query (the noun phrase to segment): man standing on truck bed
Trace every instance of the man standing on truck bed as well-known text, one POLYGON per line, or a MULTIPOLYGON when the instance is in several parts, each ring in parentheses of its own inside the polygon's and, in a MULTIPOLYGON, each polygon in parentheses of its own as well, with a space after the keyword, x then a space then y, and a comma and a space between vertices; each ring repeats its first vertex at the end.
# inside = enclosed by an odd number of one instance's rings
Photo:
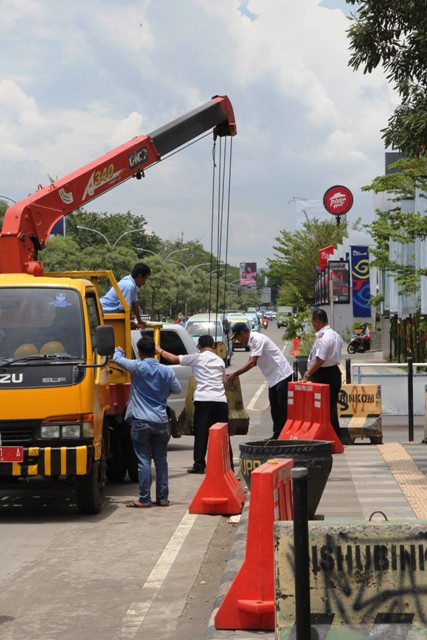
MULTIPOLYGON (((201 335, 198 340, 197 346, 199 353, 180 356, 167 352, 156 345, 156 352, 168 362, 192 367, 196 385, 194 396, 194 449, 193 454, 194 462, 192 467, 188 469, 188 473, 204 474, 206 466, 206 457, 210 427, 216 423, 228 423, 228 407, 224 384, 225 380, 225 363, 214 351, 214 338, 210 335, 201 335)), ((230 444, 229 446, 231 466, 233 469, 233 456, 230 444)))
MULTIPOLYGON (((133 268, 131 274, 124 277, 117 283, 128 305, 132 310, 138 324, 143 324, 140 313, 138 298, 138 289, 145 284, 151 272, 150 267, 144 263, 136 263, 133 268)), ((114 313, 123 312, 123 307, 115 290, 113 286, 100 300, 101 305, 104 313, 114 313)))
POLYGON ((133 508, 148 508, 152 506, 150 490, 151 486, 151 459, 153 459, 156 471, 156 504, 163 507, 169 506, 167 451, 167 445, 170 438, 167 414, 167 399, 171 393, 177 394, 181 392, 181 387, 174 371, 169 367, 160 364, 155 358, 155 344, 152 336, 142 336, 138 341, 137 345, 139 360, 125 358, 121 347, 116 348, 113 359, 118 365, 130 372, 131 376, 131 385, 129 399, 125 419, 131 423, 131 437, 138 463, 139 493, 139 499, 132 502, 126 506, 133 508))

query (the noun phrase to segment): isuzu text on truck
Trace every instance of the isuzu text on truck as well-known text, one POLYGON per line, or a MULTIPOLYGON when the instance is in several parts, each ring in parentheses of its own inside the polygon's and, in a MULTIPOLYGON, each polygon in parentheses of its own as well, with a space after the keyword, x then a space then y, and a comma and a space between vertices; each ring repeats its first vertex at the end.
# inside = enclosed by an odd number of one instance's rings
MULTIPOLYGON (((43 273, 43 267, 38 258, 38 251, 46 246, 53 226, 61 218, 132 177, 141 178, 145 168, 156 163, 166 154, 213 127, 214 136, 235 136, 236 129, 232 105, 226 96, 216 96, 202 106, 147 135, 136 137, 80 169, 38 191, 7 209, 0 237, 0 481, 3 487, 39 479, 74 485, 77 505, 81 512, 91 514, 99 512, 102 506, 108 456, 120 465, 120 456, 110 452, 111 433, 123 420, 129 389, 129 375, 109 361, 115 343, 124 346, 127 356, 132 358, 130 312, 111 272, 43 273), (123 302, 124 313, 103 315, 98 296, 98 278, 107 276, 123 302)), ((116 468, 117 474, 123 473, 123 458, 120 469, 116 468)))

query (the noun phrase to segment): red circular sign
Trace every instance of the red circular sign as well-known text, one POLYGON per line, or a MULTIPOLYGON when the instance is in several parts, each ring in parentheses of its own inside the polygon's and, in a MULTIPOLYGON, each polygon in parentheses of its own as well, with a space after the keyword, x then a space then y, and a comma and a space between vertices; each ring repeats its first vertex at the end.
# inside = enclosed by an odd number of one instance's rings
POLYGON ((337 216, 347 213, 351 208, 353 204, 353 196, 351 192, 347 187, 340 185, 336 185, 329 188, 325 193, 323 197, 323 203, 326 210, 330 213, 337 216))

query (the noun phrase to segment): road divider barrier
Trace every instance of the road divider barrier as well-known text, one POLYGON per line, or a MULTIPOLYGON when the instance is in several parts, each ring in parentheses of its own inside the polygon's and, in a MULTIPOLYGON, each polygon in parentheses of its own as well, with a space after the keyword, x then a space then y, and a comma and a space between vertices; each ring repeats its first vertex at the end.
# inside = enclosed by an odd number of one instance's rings
MULTIPOLYGON (((322 638, 417 638, 424 638, 427 625, 427 575, 426 568, 427 546, 427 521, 363 521, 325 522, 309 521, 309 561, 310 603, 312 624, 322 624, 322 638)), ((276 633, 278 638, 295 637, 292 630, 295 622, 295 567, 292 523, 276 522, 274 526, 275 545, 276 593, 276 633)))
POLYGON ((274 594, 274 541, 273 534, 275 520, 292 520, 293 514, 291 472, 295 462, 291 459, 271 459, 252 471, 251 478, 251 486, 245 558, 241 567, 224 598, 215 616, 215 628, 220 629, 273 630, 275 617, 274 594))
POLYGON ((246 497, 244 492, 231 467, 228 431, 228 425, 224 423, 218 423, 210 427, 209 434, 207 458, 206 474, 200 486, 189 507, 189 514, 204 514, 235 515, 241 513, 246 497))
POLYGON ((288 415, 287 420, 279 436, 279 440, 289 439, 312 440, 326 440, 332 442, 332 453, 342 453, 344 448, 330 422, 329 386, 325 384, 290 382, 288 386, 288 415))

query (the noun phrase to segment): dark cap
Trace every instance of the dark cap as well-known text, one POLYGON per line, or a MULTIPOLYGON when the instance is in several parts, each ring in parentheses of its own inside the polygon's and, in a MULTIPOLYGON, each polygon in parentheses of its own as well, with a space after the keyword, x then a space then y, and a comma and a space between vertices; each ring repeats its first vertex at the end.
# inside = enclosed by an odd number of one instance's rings
POLYGON ((237 322, 232 325, 231 341, 232 340, 239 336, 242 331, 247 332, 249 333, 250 331, 245 323, 241 322, 237 322))

